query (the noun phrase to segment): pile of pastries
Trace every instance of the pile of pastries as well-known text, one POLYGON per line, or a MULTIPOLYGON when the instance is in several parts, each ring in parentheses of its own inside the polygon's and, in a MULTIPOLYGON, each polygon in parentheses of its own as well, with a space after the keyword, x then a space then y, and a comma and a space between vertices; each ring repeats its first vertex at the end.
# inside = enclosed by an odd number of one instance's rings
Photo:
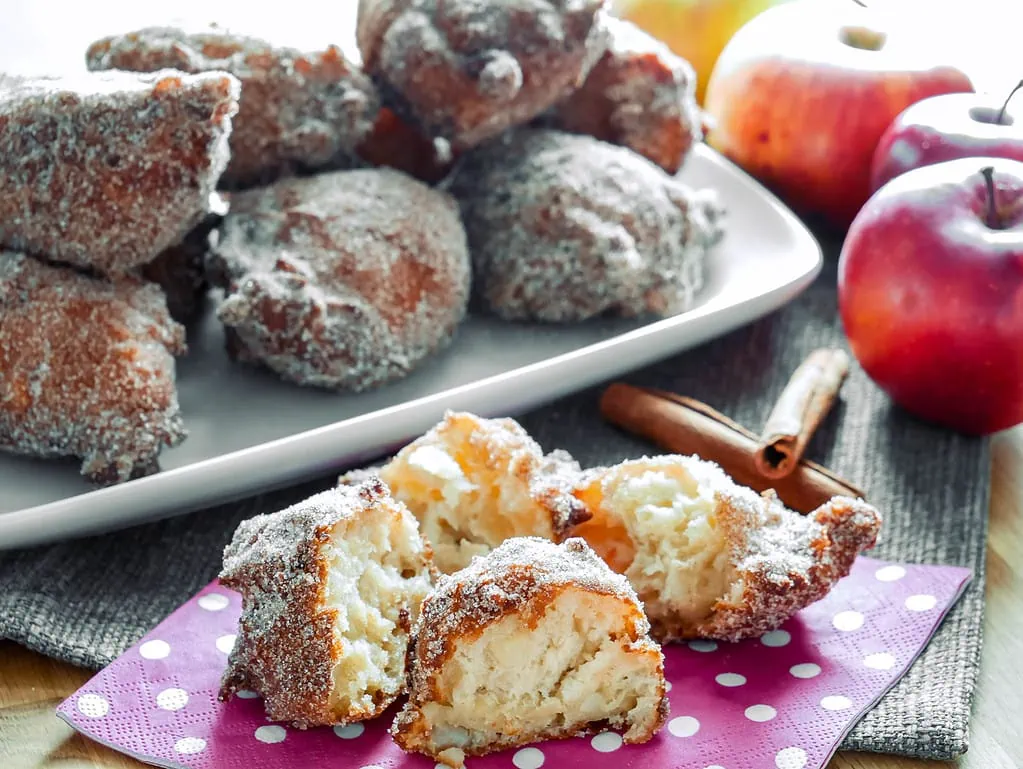
POLYGON ((450 343, 471 306, 508 320, 574 324, 598 316, 672 315, 689 309, 703 284, 708 254, 722 236, 723 208, 712 191, 691 189, 674 176, 702 134, 691 67, 638 29, 609 15, 605 0, 361 0, 356 21, 360 67, 336 48, 299 50, 219 28, 150 27, 97 40, 84 52, 88 72, 65 78, 0 78, 0 449, 38 457, 76 457, 89 480, 112 484, 156 471, 161 450, 179 444, 188 435, 176 392, 175 358, 187 354, 187 329, 213 286, 231 359, 269 370, 293 384, 349 392, 380 386, 405 375, 450 343))
POLYGON ((224 552, 222 583, 241 592, 243 612, 219 696, 226 701, 242 689, 262 694, 267 717, 302 728, 353 723, 379 716, 399 704, 389 731, 399 747, 458 768, 465 758, 540 741, 616 729, 626 743, 645 743, 659 731, 668 714, 662 645, 691 638, 737 641, 773 631, 804 607, 826 595, 862 552, 874 546, 882 522, 878 511, 859 499, 836 497, 806 516, 788 509, 773 495, 739 486, 716 465, 694 456, 647 456, 607 467, 583 468, 563 450, 547 453, 512 419, 484 419, 470 413, 447 413, 441 422, 380 467, 346 473, 335 487, 279 512, 260 515, 242 523, 224 552))

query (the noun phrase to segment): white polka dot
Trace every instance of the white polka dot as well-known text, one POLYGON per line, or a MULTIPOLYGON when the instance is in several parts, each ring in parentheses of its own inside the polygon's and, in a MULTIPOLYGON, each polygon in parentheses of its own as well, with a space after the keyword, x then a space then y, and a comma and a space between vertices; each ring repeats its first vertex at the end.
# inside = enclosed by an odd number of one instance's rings
POLYGON ((791 639, 791 634, 784 630, 773 630, 762 636, 760 640, 763 645, 770 647, 783 647, 790 643, 791 639))
POLYGON ((847 697, 839 695, 833 695, 822 698, 820 702, 821 707, 827 710, 838 711, 847 709, 852 706, 852 701, 847 697))
POLYGON ((206 742, 204 739, 195 737, 187 737, 177 740, 174 746, 175 751, 180 754, 195 754, 204 750, 206 746, 206 742))
POLYGON ((889 670, 895 666, 896 662, 895 658, 891 654, 884 652, 869 655, 864 658, 864 665, 870 668, 878 670, 889 670))
POLYGON ((690 737, 696 734, 700 727, 700 723, 696 718, 689 716, 681 716, 673 719, 669 722, 668 728, 670 733, 677 737, 690 737))
POLYGON ((189 698, 188 694, 185 690, 178 688, 169 688, 162 691, 157 695, 156 700, 157 706, 161 709, 171 711, 176 711, 184 708, 187 703, 189 698))
POLYGON ((693 640, 688 643, 689 648, 694 651, 703 653, 712 652, 717 649, 717 643, 713 641, 703 640, 693 640))
POLYGON ((864 624, 864 618, 862 614, 856 611, 849 610, 837 613, 833 619, 833 624, 835 628, 841 631, 854 631, 859 629, 864 624))
POLYGON ((284 727, 277 725, 265 725, 257 728, 254 735, 258 741, 269 744, 279 743, 285 740, 287 733, 284 727))
POLYGON ((229 604, 229 598, 225 595, 218 593, 209 593, 202 596, 198 600, 198 604, 203 610, 214 612, 224 610, 229 604))
POLYGON ((821 667, 814 663, 801 663, 791 667, 789 671, 792 676, 801 679, 809 679, 818 676, 821 672, 821 667))
POLYGON ((733 673, 723 673, 716 676, 715 680, 719 685, 727 687, 736 687, 744 685, 747 681, 744 675, 733 673))
POLYGON ((238 690, 235 695, 243 699, 251 699, 256 698, 260 695, 258 693, 250 690, 238 690))
POLYGON ((231 634, 221 636, 216 639, 216 648, 221 652, 225 654, 230 654, 234 646, 236 639, 236 635, 231 634))
POLYGON ((591 741, 591 745, 593 749, 599 752, 604 753, 614 752, 620 748, 623 742, 622 738, 619 734, 612 732, 603 732, 594 736, 591 741))
POLYGON ((348 740, 357 738, 363 734, 365 730, 364 724, 360 723, 355 723, 342 726, 334 726, 333 729, 335 735, 343 739, 348 739, 348 740))
POLYGON ((545 758, 541 750, 534 747, 529 747, 518 750, 514 755, 512 761, 513 765, 518 769, 538 769, 543 766, 545 758))
POLYGON ((875 574, 876 579, 883 582, 893 582, 901 579, 905 576, 906 571, 902 566, 896 565, 889 565, 879 569, 875 574))
POLYGON ((712 765, 704 768, 705 769, 725 769, 725 768, 719 765, 712 765))
POLYGON ((937 600, 935 596, 924 594, 910 595, 905 602, 905 607, 912 611, 922 612, 931 610, 936 606, 937 600))
POLYGON ((796 747, 789 747, 783 749, 776 754, 775 759, 775 766, 779 769, 803 769, 806 765, 808 756, 803 749, 796 747))
POLYGON ((373 764, 369 765, 365 765, 360 768, 361 769, 383 769, 379 765, 373 764))
POLYGON ((170 652, 170 647, 167 642, 160 640, 151 640, 142 644, 139 648, 139 653, 143 658, 153 660, 166 658, 170 652))
POLYGON ((768 705, 762 704, 759 704, 748 707, 745 711, 746 718, 755 722, 766 722, 774 719, 777 715, 776 709, 768 705))
POLYGON ((108 701, 100 695, 92 693, 87 693, 80 696, 77 701, 77 709, 84 715, 91 718, 100 718, 106 716, 110 708, 108 701))
POLYGON ((669 692, 671 691, 673 686, 671 682, 666 680, 665 685, 665 692, 669 692))

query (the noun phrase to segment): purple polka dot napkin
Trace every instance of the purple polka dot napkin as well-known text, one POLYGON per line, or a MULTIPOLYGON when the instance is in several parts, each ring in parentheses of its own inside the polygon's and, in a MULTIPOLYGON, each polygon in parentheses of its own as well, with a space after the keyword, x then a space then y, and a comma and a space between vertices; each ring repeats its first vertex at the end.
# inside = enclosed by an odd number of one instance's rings
MULTIPOLYGON (((733 644, 698 641, 664 647, 671 711, 665 727, 649 744, 628 746, 614 732, 529 746, 466 761, 469 769, 734 769, 818 769, 824 767, 854 723, 907 671, 971 579, 970 570, 958 567, 903 565, 862 557, 826 598, 805 609, 781 628, 756 639, 733 644)), ((234 640, 240 609, 240 596, 214 581, 58 707, 58 715, 88 737, 156 766, 202 769, 433 769, 434 761, 400 752, 386 732, 394 712, 364 724, 300 731, 267 721, 258 695, 248 692, 225 704, 216 699, 220 678, 234 640)))

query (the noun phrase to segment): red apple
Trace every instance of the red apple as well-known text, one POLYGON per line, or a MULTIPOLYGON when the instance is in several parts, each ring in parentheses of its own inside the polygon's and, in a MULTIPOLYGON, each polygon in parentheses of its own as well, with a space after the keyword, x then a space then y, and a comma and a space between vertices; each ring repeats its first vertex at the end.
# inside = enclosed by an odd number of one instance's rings
POLYGON ((1021 81, 1004 102, 987 95, 961 93, 940 95, 925 99, 909 107, 898 116, 883 135, 874 153, 871 174, 871 186, 875 191, 892 178, 913 168, 958 158, 979 156, 1002 157, 1023 161, 1023 112, 1017 115, 1011 111, 1009 100, 1023 85, 1021 81))
POLYGON ((714 124, 706 142, 762 181, 803 213, 819 213, 840 227, 847 226, 870 195, 870 164, 876 145, 889 124, 909 105, 935 94, 974 91, 970 79, 960 70, 931 59, 921 42, 905 24, 883 31, 869 11, 850 1, 798 0, 766 10, 742 27, 723 50, 711 76, 704 105, 714 124))
POLYGON ((852 349, 867 374, 901 406, 918 417, 970 434, 988 434, 1023 422, 1023 163, 1001 158, 966 158, 916 168, 893 179, 870 198, 849 229, 839 261, 839 312, 852 349))

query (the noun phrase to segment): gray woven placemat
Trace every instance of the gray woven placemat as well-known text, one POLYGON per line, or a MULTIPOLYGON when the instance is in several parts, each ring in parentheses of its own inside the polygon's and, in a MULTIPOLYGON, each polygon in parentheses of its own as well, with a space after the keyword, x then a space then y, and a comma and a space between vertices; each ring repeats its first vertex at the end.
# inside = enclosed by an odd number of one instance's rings
MULTIPOLYGON (((983 606, 983 578, 990 461, 988 441, 957 436, 919 423, 893 408, 859 370, 854 370, 843 390, 843 399, 813 441, 810 454, 859 484, 886 515, 886 528, 875 555, 892 560, 962 565, 974 569, 974 581, 909 674, 859 723, 842 747, 946 760, 964 752, 967 748, 969 711, 978 670, 983 606)), ((257 512, 278 509, 330 484, 330 478, 302 487, 109 535, 0 555, 0 634, 49 655, 87 667, 99 667, 111 661, 216 574, 222 549, 238 521, 257 512)), ((626 377, 627 381, 670 389, 705 401, 757 430, 788 377, 805 355, 816 346, 844 344, 836 317, 833 259, 815 285, 794 303, 748 328, 626 377)), ((598 386, 521 417, 523 423, 547 449, 562 446, 586 464, 601 464, 657 450, 603 423, 597 413, 598 386)))

